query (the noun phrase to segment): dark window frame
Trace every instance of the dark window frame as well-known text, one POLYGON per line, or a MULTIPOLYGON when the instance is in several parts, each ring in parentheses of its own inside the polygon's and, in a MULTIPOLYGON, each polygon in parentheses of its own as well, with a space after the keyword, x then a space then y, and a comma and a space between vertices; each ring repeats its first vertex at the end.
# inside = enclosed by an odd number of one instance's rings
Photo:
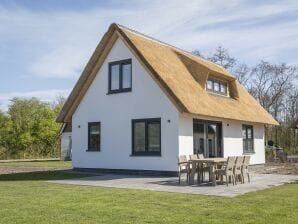
POLYGON ((251 125, 243 124, 242 127, 242 139, 243 149, 243 153, 246 154, 255 153, 254 146, 254 134, 253 125, 251 125), (252 149, 248 149, 248 141, 251 141, 252 149), (246 130, 251 129, 251 138, 248 138, 248 131, 246 130), (243 132, 245 128, 245 138, 243 138, 243 132))
MULTIPOLYGON (((223 125, 222 121, 214 120, 210 120, 200 119, 194 118, 193 120, 193 137, 194 135, 195 131, 194 126, 194 124, 199 123, 200 123, 204 125, 204 137, 203 142, 205 148, 206 146, 206 142, 208 134, 207 131, 207 127, 209 124, 218 125, 217 127, 220 128, 216 131, 219 131, 219 138, 217 139, 217 143, 220 149, 220 156, 218 157, 223 157, 224 153, 224 146, 223 125)), ((196 154, 195 150, 195 146, 194 143, 195 139, 193 138, 193 153, 196 154)))
POLYGON ((100 152, 101 150, 101 122, 88 122, 88 149, 86 151, 96 152, 100 152), (99 125, 99 144, 98 148, 91 148, 90 145, 91 130, 91 126, 93 125, 99 125))
POLYGON ((132 149, 131 156, 161 156, 161 118, 147 118, 145 119, 133 119, 132 122, 132 149), (136 152, 134 148, 134 124, 138 122, 145 122, 145 152, 136 152), (157 123, 158 121, 160 126, 159 131, 159 151, 149 151, 148 144, 148 124, 153 123, 157 123))
POLYGON ((209 92, 219 94, 224 96, 228 96, 228 82, 223 81, 212 77, 210 77, 207 79, 206 86, 206 90, 209 92), (219 89, 217 92, 214 88, 214 82, 217 82, 219 85, 219 89), (208 81, 211 81, 212 83, 212 89, 208 88, 208 81), (221 85, 224 85, 225 87, 225 92, 221 92, 221 85))
POLYGON ((125 92, 131 92, 132 90, 132 60, 131 58, 129 59, 122 60, 110 62, 108 66, 108 94, 120 93, 125 92), (119 65, 119 89, 115 89, 113 90, 111 89, 112 81, 111 67, 115 65, 119 65), (123 88, 123 68, 122 70, 123 65, 126 65, 129 64, 131 65, 131 72, 130 76, 131 80, 130 87, 128 88, 123 88))

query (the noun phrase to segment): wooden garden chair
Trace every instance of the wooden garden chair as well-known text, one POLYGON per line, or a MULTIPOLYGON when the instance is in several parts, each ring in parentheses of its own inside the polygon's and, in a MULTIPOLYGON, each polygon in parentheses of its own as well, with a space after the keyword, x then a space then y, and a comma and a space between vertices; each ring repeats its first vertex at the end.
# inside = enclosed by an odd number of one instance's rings
POLYGON ((180 185, 181 178, 181 174, 186 173, 187 177, 187 182, 189 182, 190 168, 190 164, 187 160, 187 159, 186 155, 180 155, 178 158, 178 169, 179 183, 180 185))
POLYGON ((191 160, 194 159, 198 159, 198 156, 195 154, 191 155, 189 155, 189 159, 191 160))
POLYGON ((215 174, 221 177, 221 182, 223 182, 223 177, 224 175, 226 180, 226 184, 228 187, 229 179, 230 178, 231 178, 234 186, 235 182, 234 169, 236 157, 235 157, 231 156, 233 157, 228 157, 226 165, 221 167, 221 169, 219 169, 215 170, 215 174))
POLYGON ((243 184, 245 181, 245 180, 244 176, 246 175, 248 179, 248 182, 250 182, 250 173, 249 175, 248 167, 250 163, 250 156, 244 156, 243 163, 241 168, 242 178, 243 184))
POLYGON ((238 179, 241 183, 243 183, 242 168, 244 159, 243 156, 237 156, 236 159, 234 169, 235 184, 237 184, 238 179))

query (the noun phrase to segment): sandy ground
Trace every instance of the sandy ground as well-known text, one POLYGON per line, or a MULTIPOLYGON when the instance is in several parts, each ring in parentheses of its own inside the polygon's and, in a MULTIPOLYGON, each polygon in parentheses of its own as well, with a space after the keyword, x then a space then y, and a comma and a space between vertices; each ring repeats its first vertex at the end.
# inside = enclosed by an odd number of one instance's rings
POLYGON ((38 162, 32 162, 28 163, 20 162, 19 164, 14 161, 10 162, 4 161, 6 162, 0 162, 0 175, 2 174, 21 173, 35 172, 42 171, 61 170, 68 170, 71 168, 64 165, 64 164, 59 165, 48 164, 44 164, 40 165, 40 161, 38 162))
POLYGON ((270 163, 266 163, 265 167, 261 169, 256 171, 257 173, 268 174, 275 174, 292 175, 298 175, 298 163, 286 163, 272 162, 268 162, 270 163))
POLYGON ((38 166, 14 166, 16 165, 11 166, 8 164, 4 164, 6 165, 1 164, 0 169, 0 174, 6 174, 19 173, 34 172, 43 171, 60 170, 65 170, 65 168, 58 167, 54 167, 38 166))

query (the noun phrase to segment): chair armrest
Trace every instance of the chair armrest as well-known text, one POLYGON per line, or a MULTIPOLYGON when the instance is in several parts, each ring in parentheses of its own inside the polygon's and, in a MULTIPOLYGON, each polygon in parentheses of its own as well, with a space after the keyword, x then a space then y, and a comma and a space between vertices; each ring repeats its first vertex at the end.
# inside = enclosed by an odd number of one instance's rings
POLYGON ((219 171, 227 169, 226 168, 227 164, 223 163, 221 164, 217 164, 217 166, 215 166, 215 171, 219 171))

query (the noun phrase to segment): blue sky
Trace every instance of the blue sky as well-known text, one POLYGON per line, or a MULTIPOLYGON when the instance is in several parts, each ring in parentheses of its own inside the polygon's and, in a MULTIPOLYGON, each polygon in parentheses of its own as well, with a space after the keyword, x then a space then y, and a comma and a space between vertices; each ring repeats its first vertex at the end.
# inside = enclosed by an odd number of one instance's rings
POLYGON ((298 1, 212 1, 208 0, 186 1, 170 0, 128 1, 62 0, 37 0, 33 1, 19 0, 0 0, 0 108, 6 110, 9 100, 13 97, 37 97, 45 101, 51 101, 59 95, 67 96, 71 90, 101 37, 111 23, 116 22, 186 50, 190 51, 197 49, 207 55, 214 51, 216 46, 221 45, 229 49, 230 53, 242 62, 252 65, 263 59, 273 62, 286 62, 290 64, 298 64, 298 1))

